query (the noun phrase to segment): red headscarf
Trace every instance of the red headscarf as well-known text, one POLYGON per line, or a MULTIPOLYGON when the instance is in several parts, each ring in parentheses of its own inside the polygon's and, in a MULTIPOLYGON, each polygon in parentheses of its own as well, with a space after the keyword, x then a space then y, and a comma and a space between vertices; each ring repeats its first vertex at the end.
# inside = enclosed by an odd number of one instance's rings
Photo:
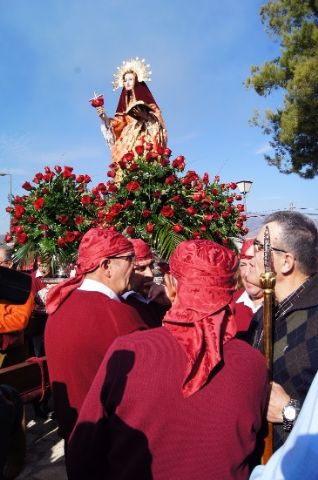
POLYGON ((226 342, 236 334, 236 326, 230 305, 235 285, 234 273, 238 262, 236 254, 227 248, 208 240, 183 241, 176 249, 170 260, 170 269, 172 274, 177 280, 177 294, 175 302, 164 318, 164 325, 176 339, 187 354, 188 362, 183 389, 183 394, 187 397, 196 392, 206 384, 212 371, 221 359, 222 344, 226 342))
MULTIPOLYGON (((134 93, 136 101, 142 101, 148 105, 153 104, 158 106, 154 98, 145 82, 138 82, 136 79, 136 83, 134 89, 134 93)), ((116 110, 116 114, 120 114, 125 112, 127 108, 128 102, 126 96, 128 96, 132 93, 126 91, 123 87, 116 110)))
POLYGON ((130 239, 130 241, 133 245, 135 253, 135 259, 137 264, 144 261, 152 260, 153 256, 151 250, 149 246, 144 240, 140 239, 137 239, 133 238, 135 239, 130 239))
POLYGON ((55 312, 60 305, 70 294, 74 290, 82 284, 85 274, 95 270, 98 266, 100 262, 108 257, 130 252, 133 252, 133 246, 127 238, 118 232, 100 228, 92 228, 84 235, 79 247, 78 254, 78 258, 76 266, 76 273, 75 277, 69 279, 59 284, 50 290, 47 297, 46 308, 47 313, 51 314, 55 312))
POLYGON ((254 238, 251 238, 244 240, 240 251, 240 260, 253 258, 254 255, 247 255, 246 253, 248 249, 252 246, 254 242, 254 238))

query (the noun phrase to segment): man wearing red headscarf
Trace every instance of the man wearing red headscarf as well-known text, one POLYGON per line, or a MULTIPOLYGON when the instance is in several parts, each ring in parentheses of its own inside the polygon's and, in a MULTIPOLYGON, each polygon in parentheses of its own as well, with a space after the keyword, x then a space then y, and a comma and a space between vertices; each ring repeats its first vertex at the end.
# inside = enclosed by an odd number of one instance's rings
POLYGON ((248 331, 254 314, 259 310, 263 303, 263 289, 249 282, 247 278, 250 272, 250 262, 254 257, 254 238, 249 238, 244 241, 241 248, 240 255, 239 273, 243 288, 237 290, 233 296, 234 303, 235 319, 237 323, 238 337, 248 340, 248 331))
POLYGON ((164 285, 157 285, 154 281, 154 276, 153 271, 154 261, 152 252, 148 244, 143 239, 130 239, 135 251, 135 260, 134 269, 130 281, 128 292, 123 294, 123 300, 136 309, 146 324, 150 327, 157 327, 162 325, 162 321, 165 314, 172 304, 166 294, 164 285))
POLYGON ((245 480, 249 475, 248 458, 255 448, 256 434, 261 426, 267 391, 267 377, 265 359, 261 354, 246 343, 234 338, 236 327, 231 308, 232 295, 235 284, 236 254, 227 248, 207 240, 182 241, 170 259, 171 272, 176 280, 176 299, 165 317, 163 327, 135 333, 117 339, 108 351, 87 395, 70 441, 67 462, 69 480, 106 479, 200 480, 204 479, 245 480))
POLYGON ((120 233, 94 227, 85 234, 79 247, 76 275, 53 288, 48 294, 46 309, 49 315, 45 331, 45 347, 57 421, 60 435, 67 441, 77 418, 81 405, 105 353, 116 337, 147 327, 136 311, 129 306, 122 303, 119 297, 127 288, 133 267, 134 257, 133 245, 120 233))

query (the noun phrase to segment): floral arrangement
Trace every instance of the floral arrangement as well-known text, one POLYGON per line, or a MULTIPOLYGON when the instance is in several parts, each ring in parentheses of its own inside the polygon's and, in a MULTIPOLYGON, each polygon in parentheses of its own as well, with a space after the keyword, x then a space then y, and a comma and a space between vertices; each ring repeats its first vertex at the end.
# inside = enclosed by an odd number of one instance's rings
POLYGON ((89 191, 87 185, 92 181, 88 175, 74 175, 72 167, 56 165, 52 171, 47 165, 43 173, 37 172, 31 184, 28 180, 21 186, 29 193, 23 196, 14 196, 11 206, 5 208, 11 215, 11 232, 6 234, 5 240, 14 244, 15 258, 18 263, 30 262, 37 255, 52 262, 53 271, 57 265, 66 265, 71 263, 76 259, 78 246, 83 235, 88 229, 97 224, 97 209, 103 207, 105 203, 103 199, 89 191))
POLYGON ((231 238, 247 234, 248 230, 244 225, 245 218, 243 204, 238 202, 242 200, 242 196, 234 192, 237 187, 235 183, 220 183, 220 178, 216 175, 211 182, 207 173, 200 177, 194 170, 185 171, 185 158, 181 155, 172 160, 170 148, 154 147, 151 143, 135 147, 135 152, 126 153, 118 164, 111 164, 107 174, 110 179, 106 184, 101 184, 94 190, 105 198, 106 207, 99 210, 99 218, 105 225, 113 227, 129 236, 142 238, 149 242, 163 258, 168 258, 178 243, 185 239, 200 238, 211 239, 225 245, 234 246, 231 238))

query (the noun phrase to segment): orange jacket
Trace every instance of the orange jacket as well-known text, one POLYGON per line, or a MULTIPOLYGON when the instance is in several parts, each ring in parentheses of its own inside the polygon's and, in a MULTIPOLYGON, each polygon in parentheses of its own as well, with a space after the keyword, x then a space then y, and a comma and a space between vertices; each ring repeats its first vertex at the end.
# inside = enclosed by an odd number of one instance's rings
POLYGON ((25 329, 29 321, 33 307, 34 303, 34 296, 32 292, 31 292, 26 302, 20 305, 16 304, 11 304, 3 300, 0 300, 0 333, 7 333, 16 331, 20 331, 25 329))

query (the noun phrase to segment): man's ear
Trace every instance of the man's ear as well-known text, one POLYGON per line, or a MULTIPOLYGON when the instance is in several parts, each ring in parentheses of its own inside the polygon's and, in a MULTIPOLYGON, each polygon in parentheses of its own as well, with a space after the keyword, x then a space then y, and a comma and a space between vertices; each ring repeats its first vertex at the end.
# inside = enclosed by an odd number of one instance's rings
POLYGON ((107 278, 110 278, 111 274, 111 269, 110 265, 111 265, 109 260, 107 259, 100 262, 99 266, 103 274, 106 275, 107 278))
POLYGON ((284 254, 284 259, 281 265, 281 271, 283 274, 287 274, 292 272, 294 268, 295 264, 295 259, 293 255, 289 253, 285 253, 287 254, 284 254))

